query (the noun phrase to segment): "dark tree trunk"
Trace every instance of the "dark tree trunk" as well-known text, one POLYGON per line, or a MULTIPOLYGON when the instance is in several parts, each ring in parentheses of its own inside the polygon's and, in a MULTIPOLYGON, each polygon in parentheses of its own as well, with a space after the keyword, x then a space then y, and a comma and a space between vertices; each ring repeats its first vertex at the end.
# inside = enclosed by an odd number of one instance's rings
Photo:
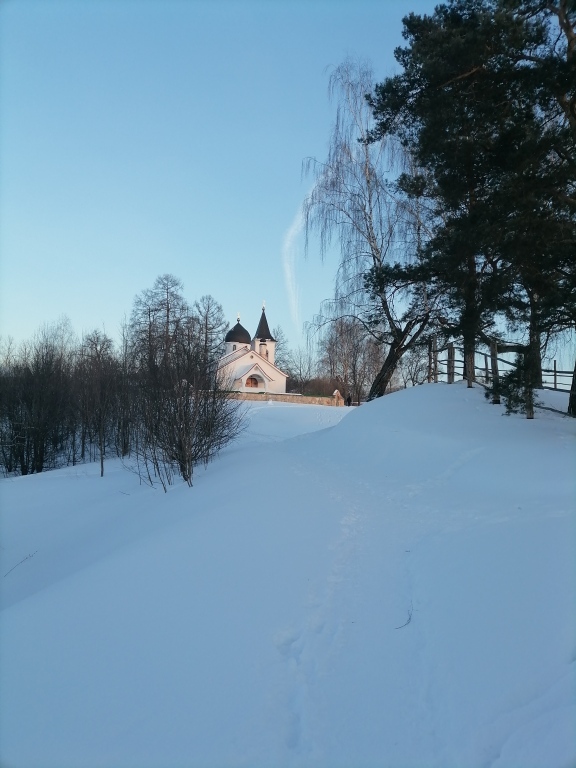
POLYGON ((537 322, 531 319, 529 333, 529 344, 527 352, 528 358, 528 371, 533 388, 542 388, 543 380, 541 354, 541 336, 537 326, 537 322))
POLYGON ((470 329, 465 329, 463 336, 464 352, 464 364, 463 377, 467 382, 468 388, 472 388, 473 384, 475 381, 475 336, 474 331, 470 329))
POLYGON ((492 382, 492 404, 501 404, 500 391, 500 385, 499 376, 498 361, 497 357, 498 353, 498 345, 496 341, 492 341, 490 345, 491 366, 492 382))
POLYGON ((449 385, 454 383, 455 367, 455 355, 454 344, 450 343, 447 348, 448 360, 448 370, 447 377, 449 385))
POLYGON ((462 290, 464 305, 461 319, 464 351, 464 376, 467 381, 468 388, 472 388, 475 378, 475 360, 476 340, 479 329, 479 310, 477 296, 478 280, 475 255, 472 251, 467 254, 466 262, 467 266, 467 276, 462 290))
POLYGON ((371 387, 368 399, 371 400, 385 394, 386 390, 390 383, 404 351, 401 346, 394 340, 390 347, 381 369, 377 375, 371 387))
POLYGON ((575 363, 573 375, 570 393, 569 399, 568 410, 567 412, 569 416, 576 418, 576 361, 575 363))
POLYGON ((527 419, 534 419, 534 389, 542 387, 541 341, 538 325, 537 315, 534 306, 530 316, 529 333, 529 342, 524 354, 525 396, 525 409, 527 419))
POLYGON ((428 375, 427 377, 428 383, 438 383, 438 352, 436 336, 431 336, 428 341, 428 375))
POLYGON ((534 406, 533 363, 530 345, 525 353, 523 362, 524 368, 525 383, 524 390, 525 407, 526 419, 534 419, 534 406))
POLYGON ((103 477, 104 475, 104 447, 105 443, 104 438, 104 433, 103 424, 100 420, 99 429, 99 442, 100 464, 100 476, 103 477))

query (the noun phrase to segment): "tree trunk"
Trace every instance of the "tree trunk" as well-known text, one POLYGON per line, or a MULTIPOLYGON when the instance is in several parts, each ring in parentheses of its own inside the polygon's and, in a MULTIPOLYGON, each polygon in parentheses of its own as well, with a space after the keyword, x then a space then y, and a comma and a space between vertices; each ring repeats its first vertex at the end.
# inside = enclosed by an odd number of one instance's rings
POLYGON ((531 315, 529 332, 528 365, 528 371, 533 388, 542 388, 543 380, 541 354, 541 335, 539 331, 537 319, 534 311, 531 315))
POLYGON ((464 366, 463 377, 466 379, 468 388, 472 388, 475 380, 475 337, 473 333, 464 335, 464 366))
POLYGON ((526 416, 529 420, 534 418, 534 388, 542 388, 541 339, 537 324, 536 315, 534 311, 531 315, 529 334, 529 343, 524 355, 526 416))
POLYGON ((500 404, 500 390, 498 362, 497 356, 498 354, 498 346, 497 341, 493 340, 490 345, 491 366, 492 382, 492 404, 500 404))
POLYGON ((100 467, 101 471, 100 476, 103 477, 104 475, 104 431, 102 422, 101 420, 99 427, 99 443, 100 463, 100 467))
POLYGON ((570 392, 568 408, 567 412, 569 416, 576 418, 576 361, 575 364, 570 392))
POLYGON ((530 389, 526 389, 526 401, 525 410, 527 419, 534 419, 534 392, 530 389))
POLYGON ((478 282, 475 253, 471 251, 466 257, 467 273, 463 291, 464 305, 461 320, 464 350, 464 369, 468 388, 472 388, 475 377, 475 358, 476 340, 479 329, 479 311, 477 299, 477 292, 478 282))
POLYGON ((455 369, 455 352, 453 343, 449 343, 447 348, 448 360, 448 370, 447 377, 449 385, 454 383, 455 369))
POLYGON ((531 350, 529 346, 528 350, 524 356, 524 374, 525 378, 524 387, 525 411, 527 419, 534 419, 534 397, 533 374, 531 356, 531 350))
POLYGON ((372 400, 385 394, 386 390, 399 363, 402 356, 403 350, 397 342, 393 341, 390 347, 387 355, 381 369, 374 380, 369 393, 368 400, 372 400))

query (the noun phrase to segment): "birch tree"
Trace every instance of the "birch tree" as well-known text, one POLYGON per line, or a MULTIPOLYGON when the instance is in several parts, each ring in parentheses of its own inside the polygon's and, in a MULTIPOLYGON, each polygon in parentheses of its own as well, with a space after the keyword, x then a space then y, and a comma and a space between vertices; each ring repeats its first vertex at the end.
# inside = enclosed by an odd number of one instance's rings
POLYGON ((367 65, 347 60, 332 72, 329 85, 330 96, 338 103, 327 158, 322 162, 310 157, 304 164, 304 172, 313 177, 313 188, 302 205, 308 251, 312 235, 318 235, 321 255, 325 255, 334 240, 340 253, 334 298, 323 307, 332 319, 346 315, 357 318, 378 343, 387 348, 384 361, 371 386, 370 399, 384 394, 403 354, 418 340, 430 321, 431 309, 419 285, 366 284, 371 270, 379 270, 389 263, 408 260, 413 244, 407 241, 407 207, 393 182, 401 170, 405 169, 405 158, 398 141, 383 135, 377 141, 369 141, 374 125, 372 111, 365 97, 374 87, 371 68, 367 65))

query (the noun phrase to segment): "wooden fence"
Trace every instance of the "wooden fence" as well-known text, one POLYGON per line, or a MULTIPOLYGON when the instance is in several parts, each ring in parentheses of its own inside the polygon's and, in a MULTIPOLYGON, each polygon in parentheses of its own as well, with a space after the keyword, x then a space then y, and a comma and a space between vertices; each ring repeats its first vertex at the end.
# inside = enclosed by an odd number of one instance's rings
MULTIPOLYGON (((454 344, 449 344, 438 350, 433 341, 429 358, 429 365, 428 378, 429 382, 443 381, 452 384, 456 378, 464 378, 464 359, 463 348, 454 344), (445 353, 445 357, 438 356, 445 353)), ((488 385, 492 383, 494 377, 502 374, 516 367, 515 361, 494 354, 475 352, 475 377, 478 382, 488 385), (502 371, 500 365, 505 366, 502 371)), ((572 385, 573 371, 558 370, 556 359, 552 368, 543 368, 543 389, 569 392, 572 385)))

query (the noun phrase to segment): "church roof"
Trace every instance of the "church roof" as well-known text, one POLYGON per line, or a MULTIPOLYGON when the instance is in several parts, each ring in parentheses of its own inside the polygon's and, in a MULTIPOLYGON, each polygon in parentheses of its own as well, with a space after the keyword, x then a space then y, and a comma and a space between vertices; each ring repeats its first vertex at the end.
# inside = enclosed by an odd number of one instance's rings
POLYGON ((252 349, 241 348, 222 357, 219 362, 218 366, 221 371, 231 366, 237 368, 239 364, 245 356, 249 355, 249 359, 254 360, 254 363, 248 363, 248 369, 256 364, 263 370, 271 370, 275 371, 275 376, 279 375, 287 379, 288 375, 278 368, 275 364, 270 362, 267 358, 261 356, 259 353, 252 349))
POLYGON ((254 339, 265 339, 275 341, 271 334, 266 317, 265 313, 265 309, 263 307, 262 313, 258 327, 255 334, 254 339))
POLYGON ((242 378, 247 375, 253 372, 257 372, 267 379, 269 381, 273 381, 273 378, 265 371, 263 366, 262 366, 257 362, 251 363, 241 368, 237 368, 235 372, 236 378, 242 378))
POLYGON ((237 324, 230 330, 228 332, 225 338, 225 342, 232 342, 244 344, 250 344, 251 340, 249 332, 242 326, 238 320, 237 324))

